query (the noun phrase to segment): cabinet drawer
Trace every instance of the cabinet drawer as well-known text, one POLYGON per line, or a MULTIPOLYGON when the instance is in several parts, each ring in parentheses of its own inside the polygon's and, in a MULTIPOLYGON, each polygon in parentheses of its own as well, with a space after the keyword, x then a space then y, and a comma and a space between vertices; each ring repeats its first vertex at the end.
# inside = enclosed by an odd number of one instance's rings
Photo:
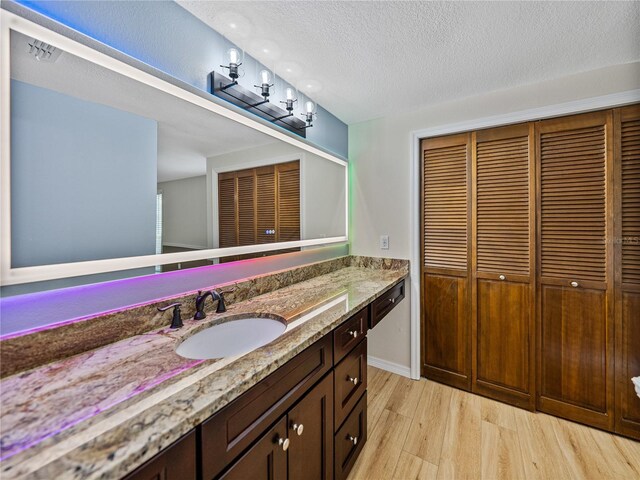
POLYGON ((203 478, 208 479, 214 478, 233 460, 264 432, 267 428, 281 416, 305 393, 332 368, 333 361, 332 346, 332 335, 329 334, 299 354, 221 410, 201 425, 201 454, 203 478))
POLYGON ((335 480, 341 480, 346 479, 357 459, 367 439, 367 397, 366 391, 335 436, 334 446, 335 456, 335 480))
POLYGON ((380 297, 373 301, 371 305, 371 313, 369 323, 369 328, 374 328, 405 296, 405 282, 403 279, 401 282, 386 292, 380 297))
POLYGON ((334 382, 334 413, 335 417, 334 426, 335 430, 340 426, 364 393, 367 387, 367 340, 364 338, 340 363, 335 369, 334 382))
POLYGON ((157 479, 170 480, 183 480, 196 479, 196 436, 194 430, 187 434, 134 471, 123 479, 126 480, 153 480, 157 479))
POLYGON ((334 330, 333 334, 334 354, 334 364, 336 364, 353 348, 359 343, 366 334, 368 326, 368 316, 369 310, 367 306, 343 324, 334 330))

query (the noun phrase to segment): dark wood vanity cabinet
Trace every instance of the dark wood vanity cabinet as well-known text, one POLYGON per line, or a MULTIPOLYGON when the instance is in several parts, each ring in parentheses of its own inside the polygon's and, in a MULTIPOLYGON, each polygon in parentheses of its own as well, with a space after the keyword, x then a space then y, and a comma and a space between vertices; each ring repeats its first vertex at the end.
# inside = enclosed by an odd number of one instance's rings
POLYGON ((326 480, 347 478, 367 439, 367 331, 374 315, 376 325, 404 296, 404 280, 263 379, 201 424, 193 431, 125 478, 129 480, 186 480, 190 479, 261 480, 326 480))
POLYGON ((283 417, 268 431, 260 437, 249 450, 238 459, 220 478, 226 480, 287 480, 287 453, 283 448, 287 432, 286 418, 283 417))
POLYGON ((196 432, 193 430, 137 469, 125 477, 125 480, 194 480, 197 478, 196 455, 196 432))

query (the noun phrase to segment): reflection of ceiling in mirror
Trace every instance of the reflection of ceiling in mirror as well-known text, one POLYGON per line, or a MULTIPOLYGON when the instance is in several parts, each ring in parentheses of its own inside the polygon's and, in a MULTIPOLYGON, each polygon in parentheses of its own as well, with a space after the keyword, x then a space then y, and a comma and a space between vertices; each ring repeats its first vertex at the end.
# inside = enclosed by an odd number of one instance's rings
POLYGON ((261 146, 279 141, 266 135, 166 93, 65 52, 53 62, 39 61, 28 53, 31 39, 17 32, 11 32, 11 78, 85 100, 105 105, 158 121, 158 182, 166 181, 206 174, 206 158, 234 151, 261 146))

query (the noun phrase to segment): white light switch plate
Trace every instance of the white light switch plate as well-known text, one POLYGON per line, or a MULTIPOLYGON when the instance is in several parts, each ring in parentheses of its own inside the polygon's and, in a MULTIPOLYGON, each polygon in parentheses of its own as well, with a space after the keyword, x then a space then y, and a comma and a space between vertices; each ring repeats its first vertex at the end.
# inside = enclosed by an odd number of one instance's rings
POLYGON ((380 249, 387 250, 389 249, 389 236, 387 235, 381 235, 380 238, 380 249))

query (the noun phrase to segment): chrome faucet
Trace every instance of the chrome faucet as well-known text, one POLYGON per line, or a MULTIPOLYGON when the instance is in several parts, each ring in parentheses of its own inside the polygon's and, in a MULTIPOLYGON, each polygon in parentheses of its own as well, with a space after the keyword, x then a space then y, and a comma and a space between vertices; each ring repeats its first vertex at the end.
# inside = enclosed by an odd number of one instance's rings
POLYGON ((205 300, 210 295, 213 301, 219 301, 216 309, 216 313, 221 313, 226 312, 226 308, 223 293, 213 290, 203 292, 199 290, 195 300, 196 312, 194 316, 194 320, 199 320, 203 319, 207 316, 204 312, 205 300))

